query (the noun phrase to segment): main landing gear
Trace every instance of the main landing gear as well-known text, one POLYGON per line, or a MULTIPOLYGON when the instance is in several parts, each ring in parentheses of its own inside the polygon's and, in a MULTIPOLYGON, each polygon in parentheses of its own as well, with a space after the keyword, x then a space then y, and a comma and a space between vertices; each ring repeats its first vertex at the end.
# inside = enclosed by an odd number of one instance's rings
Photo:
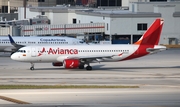
POLYGON ((92 67, 91 67, 89 62, 87 62, 87 65, 86 70, 92 70, 92 67))
MULTIPOLYGON (((92 70, 92 68, 89 63, 87 65, 89 66, 86 66, 86 70, 92 70)), ((79 69, 84 69, 84 64, 80 64, 79 67, 79 69)))
POLYGON ((79 67, 79 69, 84 69, 84 64, 80 64, 79 67))
POLYGON ((34 63, 31 63, 31 65, 30 70, 34 70, 34 63))
POLYGON ((88 65, 86 68, 86 70, 92 70, 92 67, 88 65))

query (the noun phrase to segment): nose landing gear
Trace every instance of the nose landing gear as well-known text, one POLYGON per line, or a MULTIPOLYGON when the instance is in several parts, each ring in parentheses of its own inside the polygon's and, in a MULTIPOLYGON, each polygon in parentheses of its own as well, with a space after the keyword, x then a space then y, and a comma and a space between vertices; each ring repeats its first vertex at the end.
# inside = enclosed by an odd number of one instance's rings
POLYGON ((30 70, 34 70, 34 63, 31 63, 31 65, 30 70))

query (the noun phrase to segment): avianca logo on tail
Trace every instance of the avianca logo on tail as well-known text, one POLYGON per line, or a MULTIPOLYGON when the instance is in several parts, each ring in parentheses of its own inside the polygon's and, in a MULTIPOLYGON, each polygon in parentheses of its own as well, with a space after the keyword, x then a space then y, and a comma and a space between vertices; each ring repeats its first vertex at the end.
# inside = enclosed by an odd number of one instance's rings
MULTIPOLYGON (((76 49, 64 49, 56 48, 58 49, 49 48, 47 52, 47 54, 78 54, 78 50, 76 49)), ((46 53, 44 46, 42 50, 38 55, 39 56, 41 56, 45 51, 46 53)))

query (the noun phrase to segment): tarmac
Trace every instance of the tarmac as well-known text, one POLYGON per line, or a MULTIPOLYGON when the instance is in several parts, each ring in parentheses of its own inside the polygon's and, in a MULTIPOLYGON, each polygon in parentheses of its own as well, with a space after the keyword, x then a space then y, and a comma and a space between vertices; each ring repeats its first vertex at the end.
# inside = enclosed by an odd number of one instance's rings
POLYGON ((74 89, 32 89, 10 90, 0 90, 0 106, 5 107, 17 107, 15 106, 24 107, 125 107, 180 107, 180 48, 174 48, 176 49, 171 49, 147 56, 141 58, 125 61, 120 62, 96 63, 91 64, 94 70, 90 71, 75 69, 65 69, 62 67, 54 67, 49 63, 39 63, 35 64, 35 70, 33 71, 29 70, 31 64, 27 63, 18 62, 11 60, 8 54, 0 53, 0 84, 27 85, 123 85, 138 86, 141 88, 129 89, 74 89), (12 101, 17 100, 27 103, 28 104, 19 104, 12 101), (5 97, 15 99, 11 101, 3 100, 7 98, 5 97))

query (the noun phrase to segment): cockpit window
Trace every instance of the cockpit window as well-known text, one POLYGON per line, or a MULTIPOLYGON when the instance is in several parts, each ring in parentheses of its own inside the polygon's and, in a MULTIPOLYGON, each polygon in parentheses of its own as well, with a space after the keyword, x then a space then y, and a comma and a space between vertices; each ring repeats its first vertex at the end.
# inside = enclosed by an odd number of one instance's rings
POLYGON ((27 52, 24 50, 19 50, 16 52, 25 53, 27 52))

